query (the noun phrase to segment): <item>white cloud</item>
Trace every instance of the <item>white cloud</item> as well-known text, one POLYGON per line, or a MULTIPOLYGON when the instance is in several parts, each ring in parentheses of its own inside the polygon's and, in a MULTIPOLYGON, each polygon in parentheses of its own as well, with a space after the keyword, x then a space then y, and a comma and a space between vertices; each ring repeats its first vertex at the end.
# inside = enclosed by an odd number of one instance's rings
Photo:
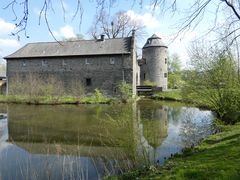
POLYGON ((13 39, 1 39, 0 37, 0 47, 2 48, 6 48, 4 49, 9 48, 19 48, 20 46, 20 45, 18 41, 13 39))
POLYGON ((76 37, 76 35, 73 29, 74 28, 68 25, 64 25, 66 26, 60 28, 59 31, 53 31, 53 35, 56 37, 71 38, 76 37))
POLYGON ((151 29, 158 28, 160 26, 160 22, 150 13, 145 13, 142 15, 136 13, 132 10, 129 10, 128 12, 127 10, 127 14, 130 18, 131 16, 131 19, 142 22, 144 26, 147 26, 145 27, 151 29))
POLYGON ((187 62, 189 61, 189 57, 188 54, 187 49, 189 46, 191 41, 193 41, 197 36, 198 35, 197 32, 193 31, 189 32, 184 33, 184 35, 180 36, 182 35, 177 36, 174 40, 172 39, 176 36, 172 35, 167 36, 162 35, 162 33, 156 33, 158 36, 162 38, 163 42, 167 45, 168 45, 169 49, 169 54, 172 54, 177 53, 181 59, 183 68, 186 68, 187 66, 187 62))
POLYGON ((12 23, 7 22, 4 20, 0 18, 0 35, 4 35, 9 34, 15 29, 15 25, 12 23))
POLYGON ((62 1, 62 5, 65 11, 69 11, 70 7, 65 1, 62 1))
POLYGON ((18 47, 19 49, 21 45, 20 44, 17 40, 11 39, 6 39, 0 38, 0 64, 3 63, 2 58, 3 57, 8 55, 12 53, 18 49, 18 47))
POLYGON ((40 9, 35 7, 34 9, 33 7, 33 11, 35 15, 40 16, 41 10, 40 9))

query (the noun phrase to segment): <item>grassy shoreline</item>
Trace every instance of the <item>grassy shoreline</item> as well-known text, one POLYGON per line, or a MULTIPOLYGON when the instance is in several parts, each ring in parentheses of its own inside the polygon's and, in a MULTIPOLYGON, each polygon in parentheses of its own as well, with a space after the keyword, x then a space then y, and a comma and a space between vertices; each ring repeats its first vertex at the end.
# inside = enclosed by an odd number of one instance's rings
POLYGON ((82 97, 64 96, 20 96, 10 95, 4 96, 6 95, 0 95, 0 103, 9 103, 22 104, 41 105, 50 105, 69 104, 109 104, 115 100, 114 98, 102 97, 99 98, 99 97, 92 96, 88 97, 82 97))
POLYGON ((119 179, 137 179, 135 178, 144 179, 150 179, 148 178, 157 179, 210 179, 240 179, 240 123, 238 123, 234 125, 217 125, 222 130, 218 134, 211 135, 200 144, 194 148, 185 150, 183 154, 179 155, 176 155, 168 160, 162 167, 151 166, 144 169, 132 171, 123 175, 119 179))
MULTIPOLYGON (((204 140, 197 146, 190 149, 186 149, 182 154, 177 154, 170 158, 166 162, 163 166, 150 166, 143 169, 139 169, 133 170, 125 174, 120 177, 113 177, 109 179, 181 179, 195 179, 240 179, 240 123, 233 125, 223 125, 221 121, 216 120, 216 126, 219 130, 219 132, 210 136, 204 140)), ((167 100, 193 104, 195 106, 206 109, 210 109, 212 108, 193 100, 187 100, 182 97, 180 91, 175 90, 173 91, 167 91, 158 93, 150 97, 151 99, 158 100, 167 100)))
POLYGON ((180 90, 174 90, 170 91, 166 91, 160 92, 151 96, 150 98, 154 100, 160 100, 169 101, 173 101, 185 103, 194 105, 194 106, 199 108, 202 109, 207 109, 213 111, 214 111, 211 107, 196 100, 190 99, 189 98, 187 99, 183 98, 180 90))

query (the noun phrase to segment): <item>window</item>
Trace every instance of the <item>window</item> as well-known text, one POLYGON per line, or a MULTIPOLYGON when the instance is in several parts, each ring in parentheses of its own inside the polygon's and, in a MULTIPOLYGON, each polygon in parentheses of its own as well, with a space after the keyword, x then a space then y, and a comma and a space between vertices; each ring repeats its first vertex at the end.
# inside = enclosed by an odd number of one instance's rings
POLYGON ((47 66, 47 60, 42 60, 42 66, 47 66))
POLYGON ((166 73, 164 73, 164 77, 167 78, 168 74, 166 73))
POLYGON ((22 64, 23 67, 27 66, 26 65, 26 61, 24 60, 22 64))
POLYGON ((165 58, 165 64, 167 64, 167 58, 165 58))
POLYGON ((86 86, 91 86, 92 82, 91 83, 91 78, 86 78, 86 86))
POLYGON ((85 64, 90 64, 90 60, 87 58, 85 58, 85 64))
POLYGON ((143 78, 145 81, 146 76, 145 72, 144 74, 143 72, 143 78))
POLYGON ((110 58, 110 63, 111 65, 115 64, 115 58, 110 58))
POLYGON ((64 59, 63 61, 62 59, 62 66, 66 66, 67 64, 64 59))

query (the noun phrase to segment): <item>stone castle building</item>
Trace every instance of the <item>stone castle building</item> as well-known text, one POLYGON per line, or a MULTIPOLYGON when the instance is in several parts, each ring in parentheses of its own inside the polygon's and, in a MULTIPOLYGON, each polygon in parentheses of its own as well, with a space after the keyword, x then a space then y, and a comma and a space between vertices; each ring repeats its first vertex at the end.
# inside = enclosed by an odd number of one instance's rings
POLYGON ((142 58, 139 64, 140 64, 141 80, 141 84, 143 84, 145 80, 148 80, 152 82, 158 86, 156 87, 161 87, 163 91, 164 90, 167 90, 168 74, 167 62, 168 52, 168 47, 162 42, 161 38, 160 38, 154 34, 149 38, 147 40, 142 50, 142 58))
POLYGON ((46 42, 30 43, 5 58, 7 61, 7 93, 9 93, 14 86, 14 79, 16 76, 22 80, 26 80, 29 75, 37 76, 46 81, 49 77, 53 77, 59 81, 63 82, 63 87, 67 90, 73 80, 78 80, 84 87, 86 92, 93 92, 97 88, 101 90, 104 94, 113 95, 117 94, 117 87, 120 81, 125 81, 132 85, 132 94, 136 96, 136 87, 145 80, 149 80, 154 82, 165 91, 166 88, 167 79, 166 62, 167 47, 162 43, 160 38, 155 35, 148 39, 147 42, 143 48, 143 58, 139 64, 136 58, 135 35, 134 31, 131 37, 111 39, 104 39, 103 34, 99 40, 84 40, 60 42, 46 42))

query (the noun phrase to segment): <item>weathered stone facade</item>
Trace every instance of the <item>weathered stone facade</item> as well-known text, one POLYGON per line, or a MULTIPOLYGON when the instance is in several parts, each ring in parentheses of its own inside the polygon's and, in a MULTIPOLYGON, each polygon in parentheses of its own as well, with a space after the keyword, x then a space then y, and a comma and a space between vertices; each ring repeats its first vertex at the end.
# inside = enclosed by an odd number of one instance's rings
POLYGON ((31 74, 31 75, 38 76, 42 79, 48 79, 49 77, 53 77, 63 82, 64 86, 66 89, 71 81, 76 80, 80 81, 85 88, 86 92, 93 92, 97 88, 101 89, 105 94, 114 95, 116 91, 117 84, 124 79, 127 82, 132 84, 132 71, 131 56, 127 55, 116 55, 114 56, 107 56, 75 57, 71 57, 45 58, 17 59, 13 59, 8 61, 7 66, 8 88, 11 89, 12 79, 17 75, 24 79, 31 74))
POLYGON ((142 50, 142 58, 139 64, 140 64, 141 70, 141 84, 144 84, 144 80, 148 80, 156 84, 157 86, 162 88, 162 90, 167 90, 168 74, 168 66, 167 62, 168 54, 168 47, 165 45, 163 43, 159 37, 155 35, 151 36, 153 37, 148 38, 148 39, 142 50))
MULTIPOLYGON (((50 76, 64 83, 64 88, 68 89, 69 83, 73 80, 77 80, 81 82, 85 89, 86 93, 92 93, 97 88, 107 95, 117 95, 117 86, 120 81, 125 81, 132 85, 134 96, 136 93, 136 74, 139 74, 137 67, 134 36, 127 38, 97 41, 92 41, 89 48, 95 48, 90 46, 92 45, 97 47, 95 49, 87 50, 88 53, 73 54, 78 51, 71 53, 60 53, 65 50, 59 45, 54 44, 54 46, 59 46, 59 48, 54 47, 54 49, 51 44, 44 45, 48 48, 50 48, 60 54, 51 54, 51 52, 47 54, 46 50, 42 47, 43 50, 34 50, 39 46, 35 43, 34 47, 24 47, 13 54, 5 58, 7 61, 7 75, 8 93, 11 89, 13 84, 13 79, 17 76, 24 80, 27 76, 31 75, 38 76, 42 79, 47 80, 50 76), (111 44, 117 46, 115 47, 110 47, 111 44), (35 51, 39 51, 41 53, 36 53, 35 51), (113 49, 111 54, 111 48, 113 49)), ((80 41, 77 47, 82 47, 86 41, 80 41)), ((73 51, 72 49, 68 51, 73 51)))

